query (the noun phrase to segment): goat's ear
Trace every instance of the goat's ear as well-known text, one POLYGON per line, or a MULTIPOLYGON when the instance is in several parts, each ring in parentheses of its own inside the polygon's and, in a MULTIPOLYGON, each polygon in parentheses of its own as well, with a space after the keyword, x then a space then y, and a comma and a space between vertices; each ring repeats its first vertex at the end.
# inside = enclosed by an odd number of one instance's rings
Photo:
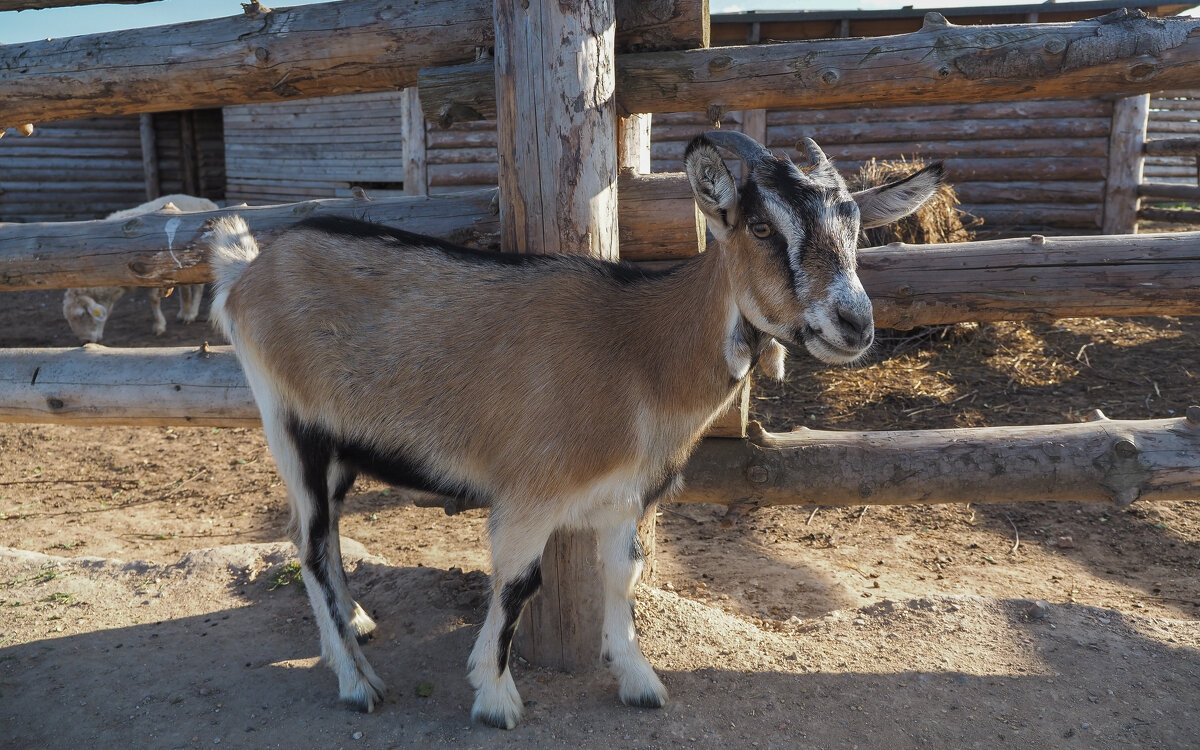
POLYGON ((901 180, 854 193, 852 197, 859 206, 862 228, 865 229, 884 225, 900 219, 916 210, 933 196, 944 183, 945 173, 942 162, 937 162, 901 180))
POLYGON ((716 146, 704 136, 698 136, 690 142, 685 153, 685 167, 696 202, 709 223, 709 227, 718 239, 722 239, 739 223, 737 182, 726 166, 716 146))

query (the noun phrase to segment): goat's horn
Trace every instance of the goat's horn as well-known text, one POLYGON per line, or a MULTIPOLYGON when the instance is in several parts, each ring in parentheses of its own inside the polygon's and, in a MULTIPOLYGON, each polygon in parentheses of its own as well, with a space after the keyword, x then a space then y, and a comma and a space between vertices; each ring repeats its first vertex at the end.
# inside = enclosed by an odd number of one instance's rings
POLYGON ((740 132, 722 130, 718 131, 709 131, 704 134, 710 141, 738 156, 750 166, 752 166, 765 157, 771 157, 770 151, 750 137, 740 132))
POLYGON ((795 149, 801 153, 806 154, 809 160, 809 164, 798 166, 802 171, 807 173, 816 170, 824 163, 828 161, 827 157, 822 150, 814 140, 806 137, 796 143, 795 149))

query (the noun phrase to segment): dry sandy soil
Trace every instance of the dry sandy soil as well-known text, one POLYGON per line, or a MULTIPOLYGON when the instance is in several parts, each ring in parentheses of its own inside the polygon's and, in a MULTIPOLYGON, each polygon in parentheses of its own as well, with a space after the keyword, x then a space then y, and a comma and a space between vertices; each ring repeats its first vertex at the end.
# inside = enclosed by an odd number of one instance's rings
MULTIPOLYGON (((638 622, 646 653, 673 694, 670 705, 657 711, 624 708, 606 672, 566 676, 513 660, 528 717, 511 733, 471 725, 464 663, 485 605, 487 560, 480 511, 449 519, 377 484, 363 483, 351 494, 343 527, 352 588, 381 625, 366 653, 390 687, 389 699, 371 716, 340 708, 333 675, 318 664, 317 636, 303 592, 287 577, 286 498, 259 430, 199 428, 92 428, 0 424, 0 748, 180 747, 315 748, 468 747, 735 748, 1194 748, 1200 742, 1200 502, 1114 508, 1073 504, 764 510, 722 529, 722 508, 673 502, 660 510, 657 579, 639 590, 638 622)), ((1114 418, 1162 418, 1200 402, 1200 320, 1151 318, 937 328, 892 335, 880 344, 878 363, 858 370, 820 368, 805 355, 792 356, 789 382, 756 390, 756 415, 773 431, 798 426, 886 429, 1077 421, 1097 406, 1114 418)), ((0 347, 74 345, 59 315, 59 293, 18 293, 0 302, 0 347)), ((107 334, 110 345, 194 345, 215 337, 205 328, 172 326, 164 340, 151 337, 144 297, 124 300, 107 334)))

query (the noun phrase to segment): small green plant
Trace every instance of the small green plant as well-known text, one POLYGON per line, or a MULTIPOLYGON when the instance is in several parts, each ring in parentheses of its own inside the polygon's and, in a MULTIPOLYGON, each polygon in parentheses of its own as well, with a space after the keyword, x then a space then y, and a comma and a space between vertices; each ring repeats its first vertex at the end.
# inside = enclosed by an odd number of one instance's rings
POLYGON ((296 583, 300 588, 304 588, 304 583, 301 573, 301 564, 297 561, 293 561, 283 565, 270 577, 269 581, 268 590, 273 591, 281 587, 290 585, 296 583))
POLYGON ((57 604, 71 604, 73 601, 73 595, 67 592, 56 592, 45 597, 40 601, 57 604))

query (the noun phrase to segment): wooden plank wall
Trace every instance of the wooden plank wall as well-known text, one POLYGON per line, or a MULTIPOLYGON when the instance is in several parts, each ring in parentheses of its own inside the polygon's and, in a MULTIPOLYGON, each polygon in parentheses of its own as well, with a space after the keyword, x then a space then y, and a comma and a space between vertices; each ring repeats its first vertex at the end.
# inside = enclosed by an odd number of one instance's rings
MULTIPOLYGON (((1108 138, 1112 109, 1111 103, 1092 99, 1072 101, 1038 101, 960 105, 944 105, 804 111, 769 111, 766 115, 767 144, 773 149, 791 152, 800 137, 814 137, 845 174, 856 170, 865 160, 921 157, 927 160, 944 159, 964 209, 984 220, 984 234, 1038 231, 1062 234, 1082 234, 1100 231, 1108 138)), ((652 152, 654 171, 680 171, 687 139, 709 125, 703 113, 655 116, 652 152)), ((743 113, 734 113, 725 120, 738 129, 743 113)))
POLYGON ((277 103, 230 106, 224 109, 225 165, 227 176, 227 200, 263 204, 331 197, 350 197, 350 187, 361 184, 371 197, 402 196, 404 168, 401 91, 326 97, 277 103))
POLYGON ((155 148, 159 166, 159 195, 178 193, 191 194, 217 201, 225 199, 226 181, 222 109, 205 109, 180 112, 165 112, 152 115, 155 129, 155 148), (193 155, 189 160, 184 160, 185 138, 193 155))
MULTIPOLYGON (((1162 92, 1151 97, 1147 138, 1156 139, 1200 137, 1200 90, 1162 92)), ((1200 176, 1197 157, 1188 156, 1148 156, 1145 163, 1144 178, 1146 182, 1163 182, 1196 185, 1200 176)))
POLYGON ((11 129, 0 142, 0 222, 30 222, 87 220, 101 218, 111 212, 136 205, 146 200, 138 115, 46 123, 37 125, 32 136, 24 137, 11 129))

